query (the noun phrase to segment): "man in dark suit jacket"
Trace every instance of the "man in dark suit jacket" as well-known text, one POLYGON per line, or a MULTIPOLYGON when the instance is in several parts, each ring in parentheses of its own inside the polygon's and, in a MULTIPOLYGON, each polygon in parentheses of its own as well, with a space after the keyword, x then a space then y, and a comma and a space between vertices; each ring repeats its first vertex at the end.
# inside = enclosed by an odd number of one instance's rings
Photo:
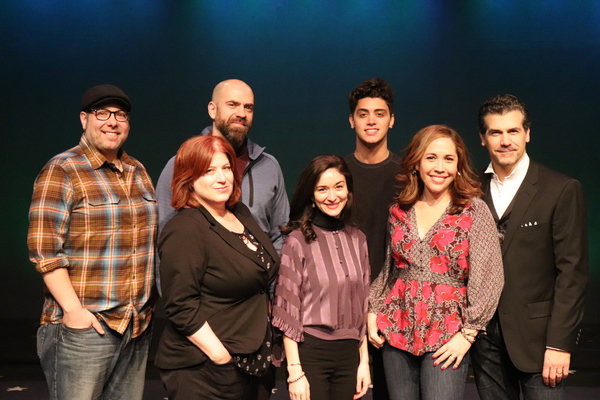
POLYGON ((570 359, 578 338, 578 326, 582 318, 584 293, 587 282, 588 256, 585 213, 582 188, 578 181, 531 161, 526 153, 526 144, 530 139, 530 120, 525 104, 513 95, 501 95, 488 99, 479 111, 479 128, 482 145, 487 147, 491 160, 483 181, 485 199, 497 222, 502 242, 505 283, 497 312, 488 325, 486 335, 480 335, 472 350, 472 360, 478 392, 482 400, 495 399, 517 399, 522 394, 524 399, 565 399, 563 379, 569 374, 570 359))

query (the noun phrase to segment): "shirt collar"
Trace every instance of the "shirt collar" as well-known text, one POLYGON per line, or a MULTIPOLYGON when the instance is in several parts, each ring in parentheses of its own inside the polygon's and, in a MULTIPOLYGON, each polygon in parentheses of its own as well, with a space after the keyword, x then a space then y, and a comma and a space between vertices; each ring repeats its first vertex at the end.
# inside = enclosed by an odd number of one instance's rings
MULTIPOLYGON (((518 163, 511 173, 507 176, 506 176, 505 180, 523 180, 525 177, 529 168, 530 160, 526 152, 522 159, 518 163)), ((500 180, 497 175, 494 171, 492 163, 490 163, 485 171, 486 174, 490 173, 493 174, 493 178, 498 181, 500 180)))
MULTIPOLYGON (((104 165, 105 163, 109 163, 105 156, 100 153, 97 149, 88 142, 86 138, 84 133, 82 136, 79 144, 85 156, 89 159, 91 164, 94 169, 98 169, 104 165)), ((127 155, 123 149, 120 149, 118 153, 118 158, 121 162, 123 164, 134 166, 134 164, 130 157, 127 155)))

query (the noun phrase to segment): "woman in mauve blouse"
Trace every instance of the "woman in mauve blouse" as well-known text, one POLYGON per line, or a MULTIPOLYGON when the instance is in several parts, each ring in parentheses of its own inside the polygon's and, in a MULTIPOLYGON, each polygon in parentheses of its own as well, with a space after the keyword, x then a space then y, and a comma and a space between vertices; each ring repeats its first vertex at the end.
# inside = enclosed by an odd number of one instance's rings
POLYGON ((292 400, 347 400, 361 398, 366 392, 370 383, 366 335, 366 322, 370 271, 366 239, 361 231, 349 225, 352 203, 352 180, 351 175, 343 159, 336 156, 326 155, 314 158, 302 173, 292 199, 290 221, 282 230, 286 236, 281 252, 281 267, 275 291, 272 324, 283 332, 288 372, 288 391, 292 400))
POLYGON ((390 209, 388 251, 384 268, 371 287, 370 294, 368 333, 370 342, 378 348, 382 347, 384 366, 390 399, 417 400, 462 399, 468 365, 467 352, 495 312, 503 285, 503 271, 498 232, 488 207, 479 197, 483 193, 470 166, 464 142, 454 130, 442 125, 433 125, 423 129, 416 134, 407 148, 402 162, 404 173, 398 176, 402 191, 390 209))

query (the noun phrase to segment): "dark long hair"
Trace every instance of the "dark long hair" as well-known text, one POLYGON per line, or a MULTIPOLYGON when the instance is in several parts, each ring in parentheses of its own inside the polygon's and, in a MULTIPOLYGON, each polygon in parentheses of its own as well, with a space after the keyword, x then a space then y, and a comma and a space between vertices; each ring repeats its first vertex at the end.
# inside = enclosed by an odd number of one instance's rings
POLYGON ((307 243, 315 240, 316 236, 312 224, 314 214, 317 210, 313 202, 315 188, 322 174, 328 169, 333 168, 345 177, 348 194, 347 202, 339 218, 347 224, 351 224, 351 217, 353 205, 353 183, 352 176, 345 162, 341 157, 333 155, 324 155, 313 158, 301 174, 292 198, 290 208, 290 219, 287 225, 281 227, 282 234, 288 234, 294 230, 300 228, 304 236, 307 243))

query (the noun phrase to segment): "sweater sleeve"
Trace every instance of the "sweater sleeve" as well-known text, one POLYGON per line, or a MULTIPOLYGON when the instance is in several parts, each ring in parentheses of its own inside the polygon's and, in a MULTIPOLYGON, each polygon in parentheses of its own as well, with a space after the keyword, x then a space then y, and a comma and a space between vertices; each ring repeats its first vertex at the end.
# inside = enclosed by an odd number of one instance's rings
POLYGON ((297 342, 302 342, 304 339, 302 321, 302 282, 303 270, 305 261, 301 243, 294 237, 288 236, 284 242, 281 252, 281 260, 279 274, 276 286, 272 321, 273 325, 281 330, 288 337, 297 342))
POLYGON ((473 202, 474 212, 473 223, 469 237, 469 276, 467 284, 467 307, 464 314, 464 327, 483 331, 496 310, 504 283, 503 266, 498 232, 492 216, 486 204, 482 200, 478 199, 473 202))
POLYGON ((156 187, 156 194, 159 210, 159 228, 158 233, 159 235, 167 222, 176 215, 176 210, 171 205, 172 195, 171 186, 173 175, 175 157, 172 157, 165 166, 159 177, 156 187))
POLYGON ((278 163, 274 160, 276 164, 277 176, 277 185, 275 191, 275 195, 272 201, 271 215, 269 217, 270 231, 268 232, 272 243, 278 252, 281 251, 283 242, 283 237, 281 233, 280 227, 286 224, 289 218, 289 203, 282 171, 278 163))

